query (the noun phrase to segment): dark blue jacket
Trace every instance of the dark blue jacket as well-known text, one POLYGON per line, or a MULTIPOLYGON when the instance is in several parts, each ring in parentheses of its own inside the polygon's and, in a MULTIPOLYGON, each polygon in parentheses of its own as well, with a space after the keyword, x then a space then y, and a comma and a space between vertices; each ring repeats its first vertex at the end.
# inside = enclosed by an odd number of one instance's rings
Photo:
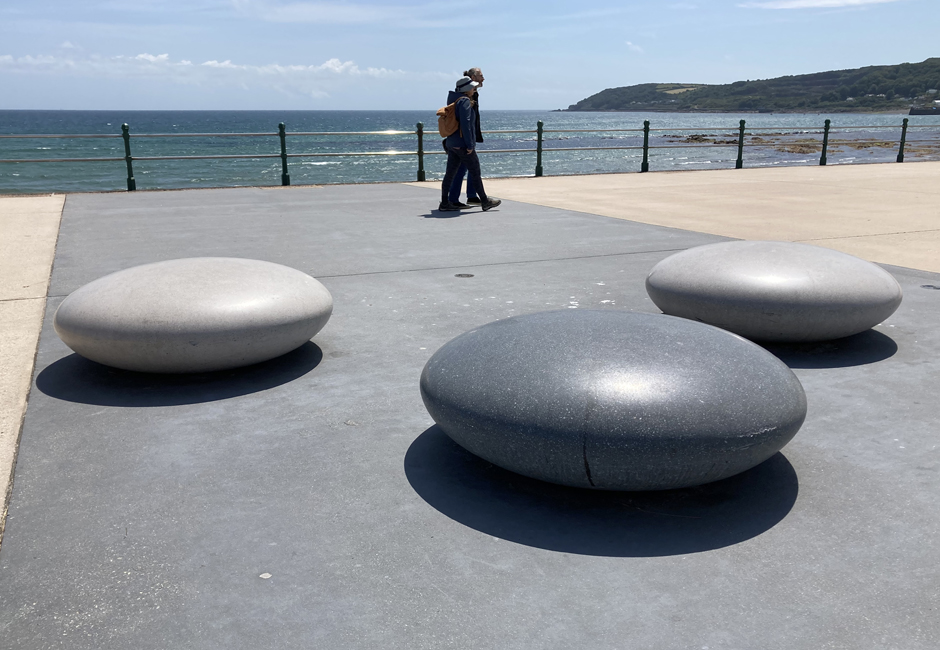
POLYGON ((460 127, 457 131, 446 138, 446 146, 457 147, 464 147, 468 149, 475 149, 477 140, 477 132, 478 114, 475 102, 464 94, 450 90, 447 101, 448 105, 456 102, 456 112, 458 123, 460 127))

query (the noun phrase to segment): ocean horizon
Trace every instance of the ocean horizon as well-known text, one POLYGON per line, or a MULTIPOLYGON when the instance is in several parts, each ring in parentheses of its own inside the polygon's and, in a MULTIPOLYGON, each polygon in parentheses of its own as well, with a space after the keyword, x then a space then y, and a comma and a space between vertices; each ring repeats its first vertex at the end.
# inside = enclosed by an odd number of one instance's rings
MULTIPOLYGON (((130 125, 132 156, 259 155, 279 154, 278 123, 286 123, 288 154, 315 153, 332 156, 288 158, 292 185, 415 181, 418 167, 416 155, 337 156, 341 153, 415 152, 418 138, 412 134, 341 135, 337 133, 372 131, 414 131, 418 122, 424 123, 425 167, 428 181, 443 177, 444 165, 434 108, 426 110, 252 111, 0 110, 0 135, 107 135, 100 139, 0 138, 0 160, 30 160, 54 158, 124 158, 121 124, 130 125), (176 136, 189 133, 210 134, 198 137, 136 138, 156 133, 176 136), (213 137, 225 133, 266 133, 263 137, 213 137), (315 136, 290 135, 302 132, 328 133, 315 136)), ((828 165, 895 161, 904 114, 581 112, 542 110, 488 110, 483 102, 481 113, 485 142, 479 146, 484 177, 532 176, 535 169, 536 123, 544 121, 543 166, 545 175, 640 172, 642 149, 616 149, 643 146, 643 120, 651 121, 649 171, 735 168, 739 120, 746 120, 744 167, 818 165, 824 120, 832 120, 828 165), (490 133, 486 131, 530 131, 522 133, 490 133), (487 153, 495 148, 509 153, 487 153)), ((281 159, 248 157, 243 159, 134 160, 134 173, 138 190, 246 186, 276 186, 281 184, 281 159)), ((126 189, 126 162, 121 161, 0 163, 0 194, 64 192, 117 191, 126 189)), ((905 161, 940 160, 940 124, 935 116, 910 116, 905 161)))

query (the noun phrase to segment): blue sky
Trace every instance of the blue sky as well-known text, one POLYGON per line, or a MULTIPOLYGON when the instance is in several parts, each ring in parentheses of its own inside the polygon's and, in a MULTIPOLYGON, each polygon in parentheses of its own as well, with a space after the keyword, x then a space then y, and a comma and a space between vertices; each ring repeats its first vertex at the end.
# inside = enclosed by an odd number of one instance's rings
POLYGON ((487 78, 484 91, 488 109, 560 109, 606 88, 650 82, 722 83, 873 65, 918 62, 939 54, 940 1, 936 0, 707 0, 589 2, 461 0, 340 1, 270 0, 4 0, 0 5, 0 108, 59 109, 424 109, 442 104, 446 91, 466 67, 481 66, 487 78))

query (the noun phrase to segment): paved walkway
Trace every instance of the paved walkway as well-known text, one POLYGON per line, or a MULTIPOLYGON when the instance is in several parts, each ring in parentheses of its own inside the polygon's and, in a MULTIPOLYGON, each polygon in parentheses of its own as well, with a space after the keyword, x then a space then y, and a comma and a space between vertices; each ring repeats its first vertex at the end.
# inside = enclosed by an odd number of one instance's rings
MULTIPOLYGON (((940 273, 940 161, 923 163, 620 174, 486 180, 490 194, 510 200, 741 239, 767 239, 804 242, 836 249, 876 262, 940 273)), ((0 197, 0 346, 0 489, 5 513, 20 427, 25 408, 61 214, 65 201, 64 195, 37 197, 0 197)), ((409 184, 438 191, 439 182, 409 184)), ((0 543, 5 518, 0 517, 0 543)))
MULTIPOLYGON (((940 272, 940 162, 827 166, 578 176, 486 180, 487 191, 494 196, 528 203, 743 239, 763 239, 804 242, 835 249, 880 263, 940 272)), ((439 189, 439 183, 414 183, 439 189)))
POLYGON ((0 197, 0 308, 0 416, 0 527, 1 542, 17 446, 31 381, 34 359, 43 317, 61 215, 65 200, 64 195, 44 197, 0 197))
POLYGON ((936 252, 940 163, 494 180, 487 186, 507 203, 494 212, 435 213, 436 184, 268 188, 70 195, 63 211, 63 197, 0 198, 0 326, 4 481, 21 437, 0 567, 0 646, 23 648, 307 647, 383 648, 736 647, 796 650, 822 648, 933 648, 940 633, 936 587, 940 562, 940 465, 933 394, 940 378, 940 294, 936 252), (656 312, 642 285, 649 267, 674 252, 729 237, 772 238, 819 242, 889 264, 906 293, 900 310, 873 331, 840 341, 774 350, 798 375, 808 394, 809 412, 802 430, 780 455, 736 479, 678 493, 623 496, 564 490, 508 474, 472 458, 432 426, 415 387, 422 367, 436 348, 468 328, 521 313, 570 307, 656 312), (51 315, 66 294, 106 273, 155 260, 205 255, 242 256, 281 262, 322 279, 339 307, 313 343, 260 367, 188 378, 143 376, 104 368, 73 355, 52 332, 51 315))

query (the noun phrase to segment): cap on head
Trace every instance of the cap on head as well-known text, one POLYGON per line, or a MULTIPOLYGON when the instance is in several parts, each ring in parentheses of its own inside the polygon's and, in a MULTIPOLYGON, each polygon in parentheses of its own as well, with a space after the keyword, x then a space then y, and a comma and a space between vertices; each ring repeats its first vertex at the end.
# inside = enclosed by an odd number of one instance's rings
POLYGON ((456 82, 455 90, 459 93, 464 93, 469 92, 480 85, 478 82, 474 81, 468 77, 463 77, 456 82))

